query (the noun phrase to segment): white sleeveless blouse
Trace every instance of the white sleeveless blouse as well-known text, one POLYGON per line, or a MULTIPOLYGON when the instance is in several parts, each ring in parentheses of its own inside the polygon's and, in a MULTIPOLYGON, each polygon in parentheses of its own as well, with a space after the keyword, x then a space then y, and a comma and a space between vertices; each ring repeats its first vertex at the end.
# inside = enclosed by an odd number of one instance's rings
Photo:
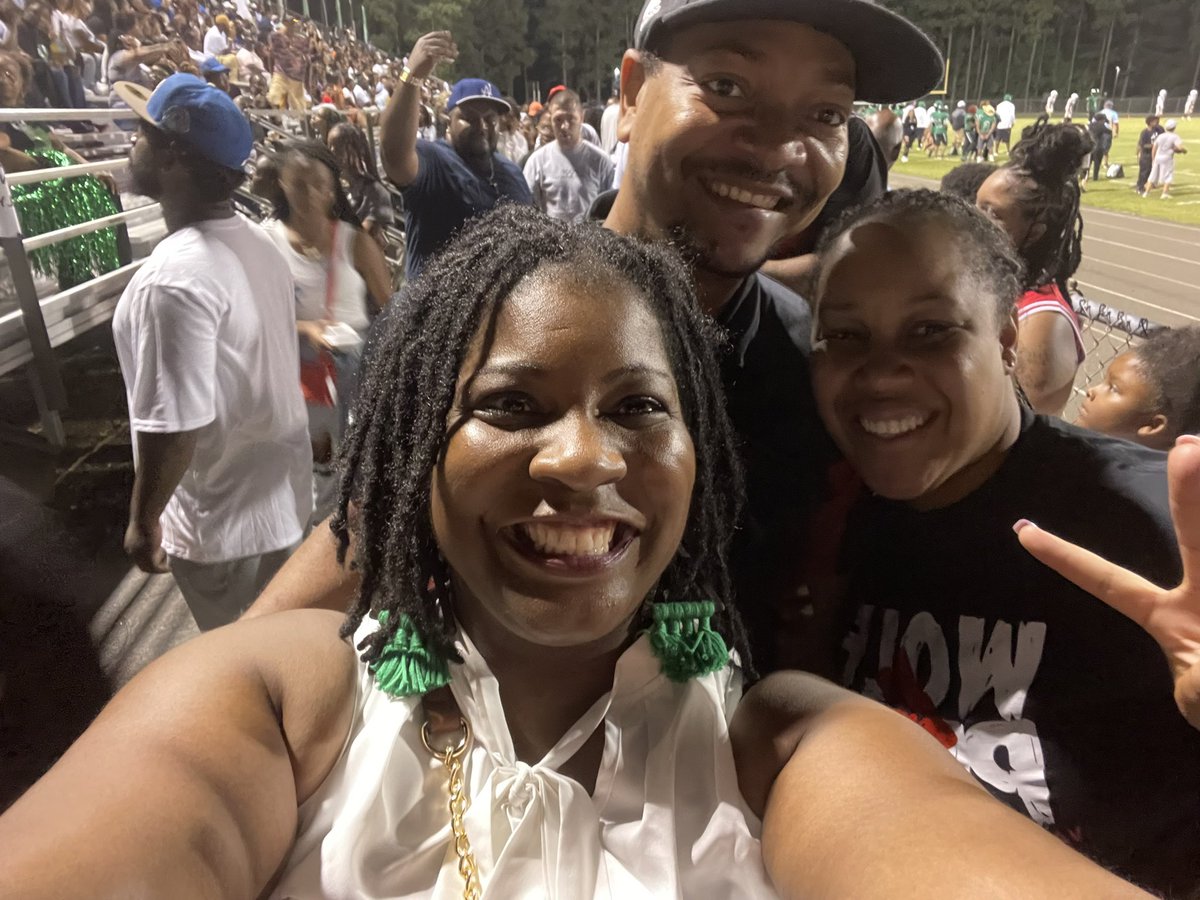
MULTIPOLYGON (((458 645, 465 664, 451 666, 451 689, 475 736, 464 764, 469 803, 464 824, 477 861, 485 900, 637 898, 775 898, 761 859, 759 820, 746 807, 738 788, 728 726, 742 692, 741 672, 733 664, 718 673, 677 685, 665 677, 644 636, 619 658, 613 686, 538 764, 530 766, 516 759, 495 679, 465 634, 458 645), (605 745, 594 795, 556 771, 603 723, 605 745)), ((446 769, 424 749, 419 733, 424 717, 419 698, 395 699, 377 689, 367 668, 360 663, 357 708, 345 749, 326 781, 300 809, 298 836, 272 897, 281 900, 417 898, 462 898, 464 889, 451 843, 446 769)))

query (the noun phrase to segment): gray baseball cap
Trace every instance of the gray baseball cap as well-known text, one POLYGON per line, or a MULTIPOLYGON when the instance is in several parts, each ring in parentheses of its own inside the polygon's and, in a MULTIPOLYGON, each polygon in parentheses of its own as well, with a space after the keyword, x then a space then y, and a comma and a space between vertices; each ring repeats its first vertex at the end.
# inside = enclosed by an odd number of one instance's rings
POLYGON ((941 83, 944 70, 943 56, 928 36, 908 20, 870 0, 646 0, 635 33, 635 48, 653 50, 669 32, 695 24, 761 19, 793 21, 808 25, 837 39, 848 48, 856 64, 856 99, 876 103, 893 103, 922 97, 941 83))

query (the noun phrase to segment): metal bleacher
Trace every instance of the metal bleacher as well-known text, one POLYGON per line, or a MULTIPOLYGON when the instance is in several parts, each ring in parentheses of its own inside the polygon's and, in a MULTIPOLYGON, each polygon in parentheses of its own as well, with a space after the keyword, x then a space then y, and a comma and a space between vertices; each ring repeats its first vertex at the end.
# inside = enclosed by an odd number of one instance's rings
MULTIPOLYGON (((56 136, 86 160, 87 164, 4 175, 0 168, 0 208, 12 205, 8 186, 35 183, 55 178, 104 173, 111 175, 119 187, 121 213, 34 237, 14 235, 0 240, 3 248, 0 263, 0 377, 24 368, 42 424, 39 437, 12 425, 0 426, 0 439, 26 443, 32 440, 59 449, 65 440, 61 417, 69 401, 54 351, 72 339, 109 322, 123 289, 166 233, 159 205, 129 191, 130 111, 113 109, 67 110, 0 109, 0 121, 56 123, 86 121, 105 124, 105 129, 82 134, 55 131, 56 136), (28 255, 37 249, 105 227, 118 227, 122 266, 68 290, 60 291, 53 279, 39 277, 30 271, 28 255)), ((307 133, 307 117, 274 109, 247 113, 265 133, 289 136, 307 133)), ((269 212, 262 200, 243 190, 235 200, 240 212, 259 221, 269 212)), ((404 233, 388 229, 389 257, 393 272, 403 272, 404 233)))

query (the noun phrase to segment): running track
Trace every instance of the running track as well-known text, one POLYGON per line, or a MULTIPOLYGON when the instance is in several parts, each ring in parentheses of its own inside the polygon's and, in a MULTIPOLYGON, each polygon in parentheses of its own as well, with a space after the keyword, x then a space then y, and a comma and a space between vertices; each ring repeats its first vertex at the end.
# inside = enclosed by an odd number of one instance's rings
MULTIPOLYGON (((1083 261, 1077 276, 1081 292, 1090 299, 1167 326, 1200 325, 1200 228, 1137 217, 1084 206, 1083 261)), ((891 183, 896 187, 936 187, 936 182, 892 172, 891 183)))

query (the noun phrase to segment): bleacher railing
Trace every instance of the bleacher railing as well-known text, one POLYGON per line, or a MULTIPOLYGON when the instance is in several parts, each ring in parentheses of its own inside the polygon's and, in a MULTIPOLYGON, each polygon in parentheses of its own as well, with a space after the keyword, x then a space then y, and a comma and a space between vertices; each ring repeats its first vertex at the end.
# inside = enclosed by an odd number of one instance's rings
MULTIPOLYGON (((33 184, 55 179, 102 173, 116 174, 129 167, 127 158, 8 174, 0 166, 0 247, 4 251, 18 308, 0 316, 0 376, 24 365, 41 419, 42 437, 55 449, 66 443, 62 419, 68 400, 54 348, 110 318, 117 297, 141 264, 124 257, 122 267, 74 287, 39 298, 29 258, 32 252, 93 231, 140 222, 158 214, 158 204, 127 211, 31 237, 23 236, 11 195, 11 186, 33 184)), ((130 110, 93 110, 2 109, 0 122, 109 122, 133 117, 130 110)), ((128 239, 119 240, 118 245, 127 248, 122 255, 128 257, 128 239)))

